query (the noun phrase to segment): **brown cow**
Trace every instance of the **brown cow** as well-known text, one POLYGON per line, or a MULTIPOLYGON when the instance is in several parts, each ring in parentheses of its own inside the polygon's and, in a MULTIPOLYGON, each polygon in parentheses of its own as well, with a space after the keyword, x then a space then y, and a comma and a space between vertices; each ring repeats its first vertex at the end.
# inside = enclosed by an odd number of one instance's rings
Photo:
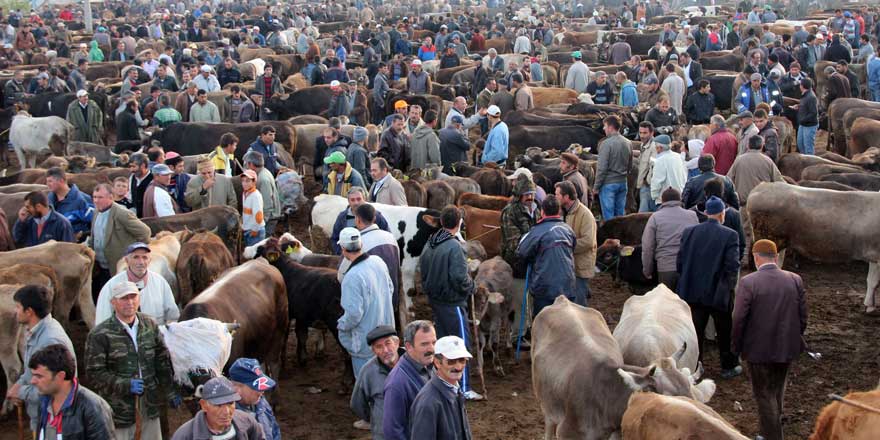
POLYGON ((672 439, 748 440, 729 423, 708 406, 693 399, 677 396, 667 396, 654 393, 634 393, 630 398, 621 423, 623 437, 629 440, 672 439))
POLYGON ((78 305, 82 318, 88 327, 93 328, 95 321, 95 306, 91 295, 92 279, 92 274, 94 263, 94 251, 84 245, 51 240, 47 242, 36 246, 0 253, 0 267, 9 267, 16 264, 27 263, 46 266, 54 270, 60 287, 56 289, 60 294, 54 298, 53 315, 59 322, 66 323, 69 318, 71 310, 74 304, 78 305))
MULTIPOLYGON (((22 361, 19 356, 18 349, 24 336, 24 327, 19 325, 13 296, 24 284, 0 284, 0 342, 0 363, 5 373, 6 384, 13 384, 18 378, 22 372, 22 361)), ((5 414, 11 409, 11 405, 4 398, 1 414, 5 414)))
POLYGON ((427 192, 422 184, 415 180, 408 179, 401 182, 405 192, 408 206, 427 207, 427 192))
POLYGON ((510 194, 511 188, 511 184, 502 170, 495 167, 484 167, 472 175, 470 178, 477 182, 480 187, 482 194, 498 196, 506 196, 510 194))
POLYGON ((241 253, 241 223, 237 209, 227 206, 212 206, 188 213, 162 217, 149 217, 141 220, 151 229, 151 234, 155 235, 163 231, 179 232, 185 229, 194 230, 205 230, 213 232, 221 238, 235 259, 238 259, 241 253))
POLYGON ((461 209, 467 239, 479 241, 484 246, 487 256, 491 258, 500 254, 501 241, 501 211, 496 211, 477 208, 470 206, 463 206, 461 209))
POLYGON ((577 91, 563 88, 539 87, 530 87, 533 94, 533 102, 535 107, 545 107, 552 104, 568 103, 572 103, 576 101, 578 95, 577 91))
POLYGON ((863 117, 858 117, 849 129, 850 133, 849 140, 847 144, 847 155, 851 157, 857 154, 863 153, 872 147, 880 146, 880 121, 875 120, 863 117))
POLYGON ((796 181, 802 180, 802 172, 808 167, 814 165, 827 165, 831 166, 840 164, 820 156, 808 155, 804 155, 796 152, 782 155, 779 159, 777 165, 782 175, 790 178, 796 181))
POLYGON ((826 175, 832 174, 851 173, 861 173, 865 171, 859 167, 839 164, 830 165, 824 164, 820 164, 816 165, 812 165, 805 168, 801 173, 800 180, 822 180, 821 178, 826 175))
POLYGON ((880 109, 880 103, 871 102, 855 98, 838 98, 833 101, 827 110, 828 120, 828 129, 829 133, 827 150, 832 150, 839 154, 845 155, 847 151, 847 142, 844 121, 845 113, 853 109, 861 108, 880 109))
POLYGON ((485 195, 470 193, 464 193, 458 198, 457 205, 461 207, 468 206, 489 210, 501 211, 510 201, 510 197, 485 195))
POLYGON ((228 323, 237 322, 242 325, 237 331, 233 340, 230 362, 241 357, 256 358, 260 361, 270 376, 281 377, 289 325, 287 292, 281 273, 262 258, 249 261, 226 272, 207 289, 193 299, 181 312, 180 320, 184 321, 200 317, 209 318, 228 323))
POLYGON ((597 243, 604 243, 609 239, 616 239, 625 245, 636 245, 641 244, 642 233, 652 213, 633 213, 606 221, 597 229, 597 243))
MULTIPOLYGON (((833 402, 823 408, 816 420, 815 428, 808 440, 834 440, 838 439, 857 440, 864 440, 875 439, 880 431, 880 414, 840 402, 833 402)), ((847 400, 873 408, 880 408, 880 389, 866 392, 852 392, 844 396, 847 400)))
POLYGON ((208 232, 202 232, 194 235, 181 245, 180 252, 177 259, 176 270, 179 287, 178 303, 187 304, 201 292, 209 287, 219 275, 236 264, 234 259, 222 240, 215 234, 208 232))
MULTIPOLYGON (((29 285, 31 284, 46 287, 52 295, 53 305, 52 314, 58 319, 63 313, 58 304, 64 304, 64 301, 58 302, 53 299, 67 293, 62 291, 55 270, 50 267, 44 265, 27 263, 21 263, 0 269, 0 284, 16 284, 29 285)), ((68 317, 64 316, 60 322, 66 323, 68 317)), ((71 303, 76 298, 71 298, 71 303)))

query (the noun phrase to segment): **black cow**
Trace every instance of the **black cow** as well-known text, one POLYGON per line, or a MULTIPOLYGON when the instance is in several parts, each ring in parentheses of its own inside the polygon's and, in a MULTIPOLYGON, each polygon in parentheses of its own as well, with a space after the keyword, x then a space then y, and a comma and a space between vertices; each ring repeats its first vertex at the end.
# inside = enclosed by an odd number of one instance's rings
POLYGON ((704 68, 704 77, 710 84, 712 93, 715 97, 716 108, 721 109, 730 109, 733 99, 733 84, 738 74, 734 72, 729 72, 715 71, 709 72, 704 68))
POLYGON ((287 98, 275 97, 270 99, 267 104, 268 108, 278 114, 279 119, 285 120, 298 115, 318 115, 328 110, 332 94, 329 85, 320 85, 302 89, 289 94, 287 98))
MULTIPOLYGON (((153 133, 151 140, 159 141, 166 151, 173 151, 185 156, 210 153, 219 145, 220 137, 227 132, 235 134, 240 140, 235 154, 240 161, 252 142, 259 138, 261 128, 266 125, 271 125, 277 130, 275 139, 285 150, 291 154, 295 151, 296 137, 294 127, 285 121, 268 121, 262 122, 238 124, 194 122, 186 122, 174 123, 163 129, 153 133)), ((123 149, 116 149, 116 153, 123 153, 123 149)))
MULTIPOLYGON (((58 116, 62 118, 66 118, 67 110, 70 103, 76 100, 75 92, 69 93, 46 93, 33 96, 24 100, 28 107, 28 112, 35 117, 58 116)), ((108 118, 107 111, 108 99, 105 93, 98 91, 94 91, 89 94, 89 99, 94 101, 105 114, 105 122, 108 118)))
POLYGON ((620 240, 608 239, 597 250, 597 266, 603 272, 611 273, 613 281, 625 281, 634 294, 643 294, 657 285, 655 272, 651 278, 646 278, 643 273, 642 256, 642 250, 641 245, 627 246, 621 245, 620 240))
MULTIPOLYGON (((344 312, 341 305, 341 287, 336 270, 326 268, 305 266, 296 262, 286 254, 286 248, 294 244, 280 241, 276 238, 272 238, 257 249, 257 256, 264 257, 282 273, 287 290, 290 320, 295 320, 295 334, 297 338, 297 359, 300 365, 305 365, 306 344, 309 328, 319 322, 324 324, 332 333, 339 344, 337 322, 344 312)), ((345 370, 345 379, 350 379, 353 375, 350 357, 340 342, 344 356, 345 370)))
POLYGON ((605 243, 606 240, 613 239, 619 240, 623 245, 640 245, 643 231, 652 213, 647 212, 643 213, 635 213, 617 217, 604 222, 597 230, 597 243, 605 243))

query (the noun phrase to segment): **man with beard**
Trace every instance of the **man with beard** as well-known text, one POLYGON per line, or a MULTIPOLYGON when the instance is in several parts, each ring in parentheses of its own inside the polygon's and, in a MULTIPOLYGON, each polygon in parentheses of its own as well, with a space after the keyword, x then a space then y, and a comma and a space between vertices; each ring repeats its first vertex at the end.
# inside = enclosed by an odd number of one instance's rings
POLYGON ((26 247, 35 246, 51 240, 70 242, 76 242, 71 224, 64 216, 50 208, 46 195, 39 191, 35 191, 25 195, 24 206, 18 211, 18 218, 13 227, 13 238, 18 247, 26 247))
POLYGON ((430 380, 433 376, 434 347, 437 340, 433 324, 429 321, 423 320, 416 320, 408 324, 404 330, 404 340, 405 352, 388 375, 385 383, 383 409, 382 431, 385 440, 406 440, 410 438, 410 432, 409 425, 411 405, 417 394, 430 380))
POLYGON ((371 430, 374 440, 383 438, 384 389, 389 374, 396 365, 405 351, 401 349, 399 339, 393 326, 378 326, 367 334, 366 340, 375 355, 367 364, 363 366, 355 384, 350 403, 351 410, 361 419, 354 423, 355 428, 366 430, 371 430))

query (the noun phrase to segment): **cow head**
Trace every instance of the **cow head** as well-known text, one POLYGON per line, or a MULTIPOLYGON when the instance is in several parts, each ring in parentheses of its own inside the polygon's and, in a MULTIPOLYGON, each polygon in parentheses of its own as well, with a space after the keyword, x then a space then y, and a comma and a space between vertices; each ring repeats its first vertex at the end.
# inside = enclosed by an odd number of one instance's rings
POLYGON ((618 264, 620 257, 630 251, 631 247, 622 246, 620 240, 616 239, 607 239, 597 249, 596 265, 600 270, 604 272, 614 268, 618 264))
POLYGON ((486 286, 480 285, 474 290, 474 299, 475 315, 478 322, 488 315, 489 316, 501 316, 500 309, 505 300, 504 295, 498 292, 490 292, 486 286))
POLYGON ((699 376, 691 373, 687 368, 678 369, 677 364, 686 350, 687 345, 685 342, 678 352, 669 357, 659 359, 647 368, 641 367, 624 366, 617 370, 626 385, 633 391, 648 391, 671 396, 687 396, 703 403, 708 402, 714 394, 716 386, 713 380, 705 380, 696 385, 695 383, 699 376))

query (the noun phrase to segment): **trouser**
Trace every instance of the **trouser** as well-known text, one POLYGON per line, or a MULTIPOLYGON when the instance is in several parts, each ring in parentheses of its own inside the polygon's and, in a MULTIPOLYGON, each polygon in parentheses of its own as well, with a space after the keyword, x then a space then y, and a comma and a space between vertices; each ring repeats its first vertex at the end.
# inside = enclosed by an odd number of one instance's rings
POLYGON ((93 302, 96 303, 100 292, 103 287, 113 276, 111 272, 107 269, 103 268, 96 262, 93 273, 92 280, 92 294, 93 302))
POLYGON ((376 125, 381 125, 384 121, 385 116, 385 112, 384 107, 380 107, 378 104, 379 101, 374 99, 373 103, 372 116, 372 123, 376 125))
MULTIPOLYGON (((739 364, 737 356, 730 351, 731 344, 732 316, 730 310, 720 310, 710 307, 698 304, 690 304, 693 322, 698 336, 699 356, 699 360, 702 361, 704 352, 705 336, 706 327, 710 316, 714 321, 717 333, 717 343, 720 355, 722 370, 728 370, 734 368, 739 364)), ((732 305, 733 299, 731 294, 731 303, 732 305)))
POLYGON ((870 88, 871 97, 873 102, 880 102, 880 88, 870 88))
MULTIPOLYGON (((142 418, 141 435, 140 440, 162 440, 160 424, 159 418, 148 419, 145 415, 142 418)), ((136 424, 131 425, 123 428, 115 427, 116 440, 134 440, 136 424)), ((145 410, 144 406, 141 406, 142 414, 145 410)))
POLYGON ((627 190, 627 186, 626 182, 605 184, 600 188, 599 195, 603 219, 607 221, 615 217, 624 215, 625 211, 627 190))
POLYGON ((750 260, 751 248, 754 242, 754 231, 750 221, 749 211, 747 207, 744 203, 740 209, 742 227, 744 232, 745 246, 744 258, 746 263, 750 260))
MULTIPOLYGON (((434 317, 434 325, 437 339, 446 336, 458 336, 464 341, 466 346, 472 354, 470 331, 467 319, 467 309, 463 307, 440 304, 436 304, 432 302, 431 305, 434 317)), ((469 367, 466 366, 461 379, 461 389, 465 392, 470 390, 469 375, 469 367)))
POLYGON ((749 374, 751 378, 753 395, 758 408, 759 421, 759 433, 767 440, 783 440, 782 416, 787 378, 791 363, 756 363, 748 362, 749 374))
POLYGON ((818 129, 818 125, 809 127, 800 125, 798 128, 797 135, 797 143, 798 151, 802 154, 814 155, 816 133, 818 129))
POLYGON ((679 279, 679 275, 676 271, 668 272, 662 272, 658 271, 658 281, 666 286, 674 292, 677 292, 677 286, 679 279))
POLYGON ((652 212, 656 211, 656 202, 652 199, 651 194, 650 186, 643 186, 639 188, 639 212, 652 212))
POLYGON ((575 303, 585 307, 589 306, 588 305, 588 301, 591 293, 589 285, 589 278, 584 278, 576 277, 575 299, 575 303))
POLYGON ((251 231, 244 231, 244 244, 246 247, 251 246, 263 240, 266 236, 266 228, 260 228, 259 230, 251 231))

